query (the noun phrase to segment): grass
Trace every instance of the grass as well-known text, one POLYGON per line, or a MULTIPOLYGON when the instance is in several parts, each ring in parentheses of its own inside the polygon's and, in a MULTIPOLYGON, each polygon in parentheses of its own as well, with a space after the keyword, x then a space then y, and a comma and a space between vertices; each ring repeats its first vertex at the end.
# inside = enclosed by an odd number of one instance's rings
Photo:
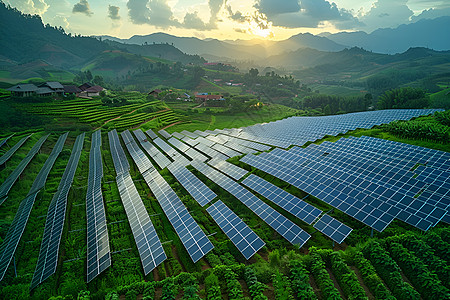
POLYGON ((180 132, 184 130, 192 131, 199 130, 203 131, 206 130, 212 130, 216 129, 244 127, 260 123, 273 121, 296 115, 298 111, 294 109, 282 105, 272 104, 257 110, 251 110, 244 112, 234 113, 226 112, 215 114, 199 113, 188 116, 189 121, 186 123, 175 125, 166 130, 170 133, 177 131, 180 132))
POLYGON ((312 84, 314 85, 310 85, 310 87, 313 91, 318 90, 319 90, 321 94, 333 95, 344 96, 359 96, 363 95, 368 91, 362 91, 359 89, 352 88, 341 86, 334 85, 316 84, 312 84))

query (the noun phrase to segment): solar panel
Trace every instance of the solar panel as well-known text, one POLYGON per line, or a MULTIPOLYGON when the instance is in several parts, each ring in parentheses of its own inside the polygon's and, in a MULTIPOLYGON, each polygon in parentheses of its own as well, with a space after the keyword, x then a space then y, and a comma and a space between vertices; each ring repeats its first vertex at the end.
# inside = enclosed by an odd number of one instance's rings
POLYGON ((189 165, 189 162, 181 153, 177 151, 163 140, 159 138, 158 138, 153 141, 163 152, 165 152, 172 160, 176 161, 185 165, 189 165))
POLYGON ((243 177, 248 173, 248 171, 226 161, 217 159, 213 159, 208 162, 208 164, 221 171, 232 178, 236 180, 240 180, 243 177))
POLYGON ((108 131, 108 136, 111 154, 112 156, 114 165, 116 172, 118 175, 125 172, 129 172, 130 167, 126 156, 121 145, 120 144, 119 138, 116 130, 115 129, 109 132, 108 131))
MULTIPOLYGON (((116 170, 117 175, 116 180, 118 187, 120 196, 124 205, 127 216, 140 257, 143 267, 145 276, 166 259, 166 255, 145 207, 128 171, 124 172, 120 172, 121 168, 119 164, 119 170, 116 170)), ((111 152, 123 152, 123 150, 119 144, 119 148, 111 147, 111 152)), ((137 162, 141 162, 140 156, 135 153, 131 157, 137 162)), ((125 136, 130 145, 135 143, 127 133, 125 136)), ((134 147, 131 147, 127 150, 135 151, 134 147)), ((150 168, 145 171, 155 170, 155 169, 150 168)), ((119 154, 117 153, 113 155, 119 156, 119 154)))
POLYGON ((0 148, 4 146, 2 145, 5 145, 7 142, 14 134, 11 135, 3 139, 0 143, 0 148))
POLYGON ((193 147, 198 144, 200 143, 198 141, 187 136, 183 138, 182 139, 183 143, 184 142, 192 147, 193 147))
POLYGON ((163 129, 161 130, 159 130, 158 133, 166 139, 169 139, 171 136, 171 134, 170 134, 166 131, 163 129))
POLYGON ((241 155, 243 154, 239 152, 225 146, 220 144, 215 144, 211 147, 214 149, 230 157, 232 157, 241 155))
MULTIPOLYGON (((1 157, 0 158, 0 165, 2 165, 11 158, 14 153, 19 149, 32 134, 29 135, 23 138, 12 147, 1 157)), ((2 145, 7 142, 6 141, 10 138, 8 138, 2 141, 2 145)))
POLYGON ((322 211, 309 204, 289 193, 280 188, 257 176, 252 174, 244 179, 242 183, 271 201, 279 206, 293 215, 311 225, 320 215, 322 211))
POLYGON ((92 139, 89 160, 89 171, 88 184, 86 196, 87 239, 87 282, 89 282, 111 265, 111 257, 105 211, 101 187, 101 182, 103 175, 103 168, 101 154, 101 131, 99 130, 92 133, 92 139))
POLYGON ((184 138, 185 136, 182 134, 178 132, 174 132, 173 134, 172 132, 172 136, 177 138, 180 139, 184 138))
POLYGON ((225 160, 229 158, 229 157, 205 145, 206 144, 198 143, 194 148, 202 152, 208 156, 212 158, 216 158, 218 159, 225 160))
POLYGON ((214 248, 214 247, 205 234, 189 213, 184 205, 170 186, 156 170, 152 172, 146 172, 143 176, 162 208, 194 263, 201 259, 205 255, 214 248))
POLYGON ((347 236, 351 233, 352 230, 353 229, 326 214, 324 214, 313 226, 314 228, 323 233, 334 241, 338 243, 342 243, 347 236))
POLYGON ((140 142, 141 145, 144 149, 156 163, 161 169, 163 169, 168 166, 171 162, 161 151, 148 141, 147 140, 144 134, 141 129, 138 129, 134 131, 135 136, 137 137, 140 142))
POLYGON ((181 184, 196 201, 202 206, 204 206, 218 196, 199 179, 187 169, 182 165, 174 163, 168 167, 169 170, 173 175, 181 184))
POLYGON ((209 158, 204 155, 200 152, 193 148, 189 148, 185 153, 191 160, 198 160, 203 162, 209 159, 209 158))
POLYGON ((35 272, 34 272, 30 288, 31 290, 51 276, 56 270, 60 243, 62 235, 66 211, 67 202, 67 198, 77 167, 83 146, 84 138, 85 134, 83 133, 77 137, 73 147, 72 152, 67 165, 60 182, 57 192, 55 193, 49 206, 45 225, 43 238, 40 249, 39 256, 35 272))
POLYGON ((172 137, 167 141, 170 143, 180 151, 184 153, 185 152, 191 148, 191 147, 177 139, 173 137, 172 137))
POLYGON ((146 134, 152 139, 156 139, 158 136, 157 137, 156 133, 153 132, 152 129, 150 129, 146 131, 146 134))
POLYGON ((209 135, 208 133, 203 132, 199 130, 196 130, 195 129, 194 134, 196 134, 200 136, 205 137, 209 135))
POLYGON ((11 224, 0 248, 0 281, 2 280, 10 264, 26 226, 27 222, 37 194, 45 185, 47 177, 62 149, 68 134, 68 133, 60 136, 51 153, 36 177, 31 188, 26 197, 21 202, 14 218, 11 224))
POLYGON ((194 133, 187 131, 188 130, 184 130, 180 132, 182 133, 180 134, 182 134, 190 138, 194 139, 198 137, 198 135, 194 133))
POLYGON ((121 135, 124 140, 126 146, 132 158, 135 162, 140 172, 142 173, 150 169, 150 170, 154 170, 154 167, 151 162, 145 154, 139 147, 135 141, 131 134, 128 130, 121 132, 121 135))
POLYGON ((0 205, 4 203, 7 198, 9 192, 12 187, 27 166, 38 152, 49 135, 49 134, 40 138, 35 144, 25 157, 14 170, 5 180, 0 187, 0 205))
POLYGON ((203 163, 194 160, 191 165, 214 182, 237 198, 239 200, 282 236, 294 245, 299 245, 299 247, 303 246, 310 237, 310 235, 288 219, 261 200, 235 181, 203 163))
POLYGON ((221 201, 220 200, 215 203, 206 209, 208 213, 212 216, 215 221, 233 243, 247 260, 251 258, 256 252, 262 248, 265 244, 242 220, 221 201))

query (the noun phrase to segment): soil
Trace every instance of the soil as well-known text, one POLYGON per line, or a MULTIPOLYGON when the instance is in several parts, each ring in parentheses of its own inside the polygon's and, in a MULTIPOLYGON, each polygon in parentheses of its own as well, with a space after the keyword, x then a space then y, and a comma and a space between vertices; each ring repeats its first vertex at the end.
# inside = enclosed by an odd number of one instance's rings
POLYGON ((177 251, 176 252, 176 248, 173 244, 171 247, 171 250, 174 257, 178 262, 181 265, 183 272, 186 272, 185 266, 182 264, 179 258, 177 251))
POLYGON ((317 285, 312 275, 310 273, 309 278, 309 282, 310 286, 313 288, 313 291, 316 295, 318 299, 322 299, 322 295, 320 290, 317 285))

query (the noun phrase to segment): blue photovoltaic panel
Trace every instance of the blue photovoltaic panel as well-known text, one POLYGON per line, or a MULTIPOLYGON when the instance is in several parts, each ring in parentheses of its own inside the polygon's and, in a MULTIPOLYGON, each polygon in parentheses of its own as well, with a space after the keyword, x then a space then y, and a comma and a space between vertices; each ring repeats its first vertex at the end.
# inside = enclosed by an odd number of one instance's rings
POLYGON ((237 166, 231 163, 227 162, 223 160, 215 159, 213 159, 208 162, 209 166, 210 165, 236 180, 239 180, 243 177, 248 173, 248 171, 237 166))
POLYGON ((147 140, 145 135, 142 131, 141 129, 138 129, 134 131, 135 136, 137 137, 141 145, 144 149, 156 163, 161 169, 163 169, 168 166, 171 162, 169 158, 168 158, 157 148, 147 140))
POLYGON ((323 233, 339 244, 343 242, 346 237, 351 233, 352 229, 339 221, 326 214, 325 213, 313 226, 314 228, 323 233))
POLYGON ((191 148, 191 147, 177 139, 173 137, 172 137, 167 141, 170 143, 180 151, 184 153, 185 152, 191 148))
POLYGON ((200 152, 193 148, 189 148, 185 153, 191 160, 198 160, 203 162, 208 160, 209 158, 204 155, 200 152))
POLYGON ((198 143, 194 148, 202 152, 208 156, 212 158, 215 158, 223 160, 227 160, 229 157, 213 149, 202 143, 198 143))
MULTIPOLYGON (((13 146, 1 157, 0 158, 0 165, 2 165, 11 158, 14 153, 23 145, 28 138, 32 136, 32 134, 29 135, 23 138, 13 146)), ((8 138, 1 142, 4 144, 10 138, 8 138)))
POLYGON ((89 171, 88 184, 86 196, 87 241, 87 282, 89 282, 111 265, 111 257, 105 211, 101 187, 101 183, 103 176, 103 168, 101 154, 101 130, 93 132, 89 160, 89 171))
POLYGON ((262 248, 265 244, 244 222, 221 201, 220 200, 207 208, 207 212, 212 216, 215 221, 233 243, 247 260, 251 258, 256 252, 262 248))
POLYGON ((126 131, 122 132, 121 135, 124 140, 126 146, 132 158, 135 162, 140 172, 142 173, 148 170, 153 170, 154 166, 153 165, 149 159, 145 154, 139 147, 135 141, 131 134, 127 129, 126 131))
POLYGON ((0 187, 0 205, 4 203, 10 190, 19 177, 34 157, 38 152, 49 135, 49 134, 40 138, 29 152, 28 152, 26 156, 6 179, 0 187))
POLYGON ((234 196, 250 209, 282 236, 294 245, 303 246, 311 236, 295 224, 275 210, 235 181, 205 164, 194 160, 191 165, 203 174, 234 196))
POLYGON ((252 174, 242 181, 242 183, 271 201, 290 213, 309 224, 312 224, 320 215, 322 211, 307 203, 278 187, 255 175, 252 174))
MULTIPOLYGON (((119 163, 117 171, 116 181, 118 186, 120 196, 124 205, 127 216, 139 254, 145 275, 149 273, 166 259, 166 256, 161 243, 140 196, 128 171, 120 172, 122 169, 119 163)), ((110 144, 112 155, 118 157, 120 153, 124 153, 120 143, 117 148, 110 144)), ((132 157, 135 161, 140 163, 142 159, 139 154, 133 153, 132 157)), ((129 144, 134 143, 127 134, 125 137, 129 144)), ((129 150, 137 152, 136 148, 130 147, 129 150)), ((144 164, 147 165, 146 161, 144 164)))
POLYGON ((39 172, 34 181, 32 186, 29 191, 26 198, 21 201, 19 208, 9 228, 0 248, 0 281, 2 280, 12 260, 20 240, 24 231, 37 194, 45 185, 48 175, 52 168, 57 158, 61 152, 68 134, 68 133, 60 136, 53 149, 50 155, 39 172))
POLYGON ((184 130, 180 132, 182 133, 180 134, 182 134, 192 139, 194 139, 198 137, 198 135, 188 131, 184 130))
POLYGON ((181 154, 181 153, 177 151, 163 140, 159 138, 158 138, 153 141, 163 152, 165 152, 172 160, 176 161, 185 165, 188 165, 189 163, 188 159, 181 154))
POLYGON ((241 155, 243 154, 239 152, 225 146, 220 144, 215 144, 210 148, 212 148, 230 157, 232 157, 241 155))
POLYGON ((158 136, 150 129, 146 131, 147 134, 152 140, 157 138, 158 136))
POLYGON ((73 181, 83 146, 85 133, 82 133, 76 139, 68 163, 62 177, 57 191, 54 195, 49 206, 45 225, 43 238, 39 254, 37 265, 31 282, 30 291, 38 285, 44 281, 49 277, 56 272, 59 250, 63 229, 67 204, 67 197, 73 181))
POLYGON ((13 134, 9 136, 4 139, 0 142, 0 148, 4 146, 2 145, 5 145, 7 142, 14 134, 13 134))
POLYGON ((189 213, 184 205, 170 186, 156 170, 152 172, 146 172, 143 176, 162 208, 194 263, 201 259, 205 255, 215 247, 213 245, 205 234, 189 213))
POLYGON ((184 166, 179 164, 174 163, 168 167, 169 170, 174 176, 188 192, 201 206, 204 206, 214 199, 217 195, 199 179, 193 174, 184 166))
POLYGON ((174 132, 173 134, 172 132, 172 136, 177 138, 180 139, 184 138, 185 136, 182 134, 178 132, 174 132))
POLYGON ((125 172, 129 172, 130 167, 126 156, 120 143, 120 141, 116 130, 115 129, 109 132, 108 131, 108 136, 111 154, 113 159, 114 166, 117 174, 118 175, 125 172))
POLYGON ((158 133, 166 139, 169 139, 171 136, 168 132, 163 129, 161 130, 159 130, 158 133))

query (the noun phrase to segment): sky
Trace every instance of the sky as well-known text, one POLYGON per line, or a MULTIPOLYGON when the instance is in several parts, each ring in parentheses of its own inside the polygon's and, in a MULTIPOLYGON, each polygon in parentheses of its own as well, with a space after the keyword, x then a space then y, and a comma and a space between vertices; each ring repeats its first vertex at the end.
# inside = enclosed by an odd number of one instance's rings
POLYGON ((134 35, 143 35, 159 32, 180 36, 193 36, 204 39, 211 38, 223 40, 254 39, 282 40, 299 33, 308 33, 316 34, 327 32, 334 33, 344 31, 364 31, 369 33, 379 28, 395 27, 427 18, 434 18, 442 16, 450 16, 450 0, 337 0, 333 2, 324 0, 2 0, 7 4, 17 8, 25 13, 39 14, 45 24, 64 28, 66 32, 85 35, 109 35, 122 38, 128 38, 134 35))

